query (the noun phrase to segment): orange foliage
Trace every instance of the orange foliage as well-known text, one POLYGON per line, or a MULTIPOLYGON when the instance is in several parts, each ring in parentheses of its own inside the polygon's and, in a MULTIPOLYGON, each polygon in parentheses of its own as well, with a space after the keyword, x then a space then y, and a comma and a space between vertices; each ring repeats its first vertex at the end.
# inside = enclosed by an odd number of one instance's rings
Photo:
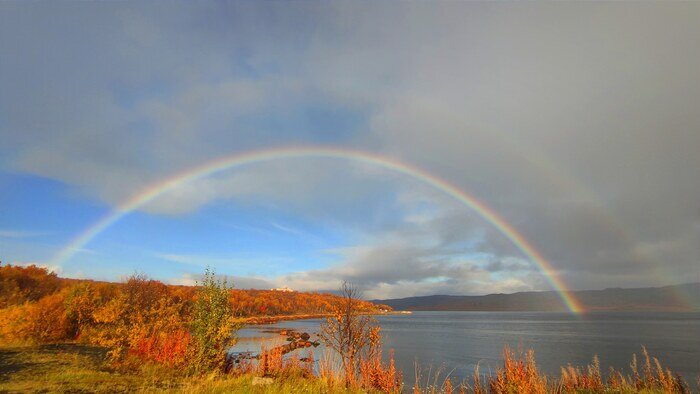
POLYGON ((43 343, 53 342, 63 340, 69 336, 69 322, 65 312, 65 295, 62 293, 57 293, 42 298, 35 304, 28 308, 26 317, 27 321, 27 334, 36 341, 43 343))
MULTIPOLYGON (((131 276, 124 284, 59 278, 56 274, 37 266, 0 265, 0 341, 45 343, 77 340, 108 347, 113 361, 120 362, 129 355, 179 368, 185 366, 187 360, 192 364, 192 357, 203 347, 194 340, 194 308, 200 287, 170 285, 138 275, 131 276)), ((227 290, 231 308, 237 316, 244 317, 313 314, 328 314, 340 298, 330 294, 287 292, 260 290, 227 290)), ((368 302, 358 301, 362 311, 376 311, 378 307, 368 302)), ((287 371, 294 366, 284 364, 287 371)))
POLYGON ((393 352, 390 352, 388 365, 381 362, 381 351, 370 358, 360 360, 360 386, 366 389, 377 390, 387 393, 397 393, 401 392, 402 384, 402 380, 401 373, 396 369, 393 352))
POLYGON ((157 360, 156 354, 160 354, 160 347, 169 336, 177 337, 178 333, 188 328, 190 302, 173 296, 171 288, 158 281, 150 280, 142 276, 132 276, 115 296, 95 309, 92 315, 96 329, 89 341, 111 348, 110 354, 114 361, 118 361, 129 352, 140 354, 139 347, 151 341, 158 346, 155 354, 142 354, 152 360, 157 360))
POLYGON ((62 280, 58 278, 56 274, 35 265, 24 266, 0 265, 0 308, 4 308, 13 305, 19 305, 29 301, 37 301, 44 296, 52 294, 58 291, 62 286, 62 280))
POLYGON ((0 327, 0 336, 4 341, 12 343, 17 342, 47 343, 65 340, 70 334, 70 324, 65 312, 65 297, 63 293, 56 293, 45 297, 34 303, 27 303, 17 306, 11 306, 0 311, 1 322, 0 327))
POLYGON ((568 392, 575 391, 579 389, 590 391, 601 391, 604 387, 600 372, 599 361, 596 355, 593 360, 593 364, 588 366, 585 370, 568 365, 566 368, 562 367, 560 384, 563 389, 568 392))
POLYGON ((496 371, 496 376, 489 379, 489 385, 491 393, 497 394, 520 393, 542 394, 547 393, 547 377, 539 373, 536 365, 533 350, 527 351, 525 355, 521 354, 518 356, 506 346, 503 352, 504 365, 496 371))
POLYGON ((634 392, 638 391, 646 392, 683 393, 689 392, 686 384, 680 376, 674 376, 669 369, 664 369, 658 359, 649 355, 646 348, 642 347, 643 362, 642 371, 639 370, 636 354, 632 358, 630 366, 632 374, 628 376, 610 367, 607 382, 604 382, 600 372, 600 368, 598 358, 594 356, 593 363, 584 369, 570 365, 562 369, 562 374, 559 384, 562 392, 604 392, 608 391, 621 392, 634 392))
POLYGON ((313 356, 311 351, 308 351, 307 355, 302 362, 295 353, 285 359, 282 349, 278 347, 269 350, 262 348, 257 366, 257 374, 264 377, 282 377, 286 378, 295 377, 300 377, 309 378, 313 377, 313 356))
POLYGON ((449 377, 445 379, 443 386, 443 393, 446 394, 452 394, 454 389, 451 381, 449 377))
POLYGON ((154 333, 149 336, 138 339, 135 346, 130 351, 131 354, 137 355, 145 359, 155 361, 171 367, 181 367, 186 363, 188 353, 190 350, 191 337, 188 331, 182 330, 175 330, 177 331, 162 333, 154 333))
MULTIPOLYGON (((247 317, 263 315, 270 316, 306 314, 311 315, 332 313, 340 299, 337 295, 322 293, 287 292, 270 290, 243 290, 235 289, 231 291, 230 300, 238 317, 247 317)), ((391 307, 378 305, 365 301, 358 301, 360 311, 375 312, 382 308, 390 311, 391 307)))

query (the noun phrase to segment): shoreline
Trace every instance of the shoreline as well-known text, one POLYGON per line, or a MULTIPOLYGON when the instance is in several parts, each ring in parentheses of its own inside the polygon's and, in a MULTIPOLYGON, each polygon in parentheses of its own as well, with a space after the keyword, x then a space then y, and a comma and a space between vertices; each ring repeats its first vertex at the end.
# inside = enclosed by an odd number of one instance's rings
MULTIPOLYGON (((321 313, 317 314, 308 314, 286 315, 264 316, 257 316, 240 318, 236 318, 235 322, 245 325, 258 325, 273 324, 285 321, 320 319, 331 317, 334 315, 330 313, 321 313)), ((378 312, 367 313, 365 314, 375 316, 380 315, 402 315, 411 314, 413 311, 388 311, 386 312, 378 312)))

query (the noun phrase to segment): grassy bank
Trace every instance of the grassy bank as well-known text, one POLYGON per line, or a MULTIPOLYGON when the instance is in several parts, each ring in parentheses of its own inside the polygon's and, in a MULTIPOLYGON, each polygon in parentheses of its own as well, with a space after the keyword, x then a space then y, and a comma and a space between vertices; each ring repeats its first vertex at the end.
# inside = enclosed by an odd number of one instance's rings
MULTIPOLYGON (((303 377, 293 375, 267 379, 267 384, 260 384, 260 378, 253 373, 237 376, 216 373, 199 377, 180 375, 170 369, 150 362, 116 370, 108 361, 106 348, 72 343, 26 346, 0 346, 0 393, 31 392, 53 393, 64 392, 95 392, 99 393, 132 392, 213 393, 354 393, 368 392, 360 389, 346 390, 341 384, 329 385, 324 379, 303 377)), ((676 393, 687 392, 679 387, 658 385, 658 381, 648 384, 631 382, 624 384, 601 381, 599 373, 593 368, 583 372, 568 371, 568 376, 553 380, 538 373, 527 360, 510 359, 506 357, 504 369, 497 370, 495 375, 480 384, 473 381, 461 387, 458 381, 453 384, 444 378, 426 376, 428 383, 420 388, 404 387, 404 392, 439 394, 444 393, 561 393, 676 393)), ((645 374, 639 377, 643 380, 655 379, 645 374)))
POLYGON ((165 369, 152 365, 145 366, 126 372, 111 368, 106 360, 107 348, 75 344, 58 344, 52 345, 9 347, 0 347, 0 392, 147 392, 227 393, 351 393, 338 387, 330 387, 321 380, 296 378, 278 379, 267 385, 253 384, 253 375, 241 376, 211 375, 199 378, 188 377, 184 378, 165 369))

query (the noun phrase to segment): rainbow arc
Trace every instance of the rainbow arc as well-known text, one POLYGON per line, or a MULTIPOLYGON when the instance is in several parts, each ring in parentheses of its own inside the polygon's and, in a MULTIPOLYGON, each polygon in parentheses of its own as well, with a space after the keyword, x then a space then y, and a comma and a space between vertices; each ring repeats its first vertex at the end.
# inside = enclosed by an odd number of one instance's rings
POLYGON ((327 158, 357 161, 387 169, 405 175, 444 192, 465 206, 474 211, 506 237, 531 261, 536 265, 569 310, 576 315, 585 311, 582 305, 569 290, 554 268, 530 242, 501 216, 482 201, 447 181, 419 168, 394 159, 363 151, 332 147, 306 147, 302 146, 268 149, 236 154, 217 159, 178 173, 146 188, 113 210, 84 231, 58 252, 52 260, 51 265, 60 265, 69 259, 79 250, 83 248, 94 238, 125 216, 180 185, 224 171, 255 164, 277 160, 304 158, 327 158))

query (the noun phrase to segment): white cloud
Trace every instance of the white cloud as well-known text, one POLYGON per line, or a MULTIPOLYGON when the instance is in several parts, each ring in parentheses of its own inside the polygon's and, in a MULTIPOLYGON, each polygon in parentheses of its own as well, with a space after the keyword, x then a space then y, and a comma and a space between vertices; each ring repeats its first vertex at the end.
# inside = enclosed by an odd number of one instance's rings
POLYGON ((22 261, 11 261, 10 264, 11 265, 26 267, 27 266, 34 265, 38 267, 47 269, 50 272, 52 272, 58 275, 62 275, 64 271, 62 267, 58 265, 48 265, 40 262, 22 261))
POLYGON ((164 260, 189 265, 200 267, 209 267, 227 269, 244 267, 257 266, 263 264, 267 266, 272 265, 279 265, 290 262, 289 258, 276 257, 262 258, 238 257, 221 257, 205 255, 189 255, 166 253, 156 253, 155 257, 164 260))
POLYGON ((45 232, 27 231, 16 230, 4 229, 0 229, 0 238, 30 238, 45 235, 45 232))

